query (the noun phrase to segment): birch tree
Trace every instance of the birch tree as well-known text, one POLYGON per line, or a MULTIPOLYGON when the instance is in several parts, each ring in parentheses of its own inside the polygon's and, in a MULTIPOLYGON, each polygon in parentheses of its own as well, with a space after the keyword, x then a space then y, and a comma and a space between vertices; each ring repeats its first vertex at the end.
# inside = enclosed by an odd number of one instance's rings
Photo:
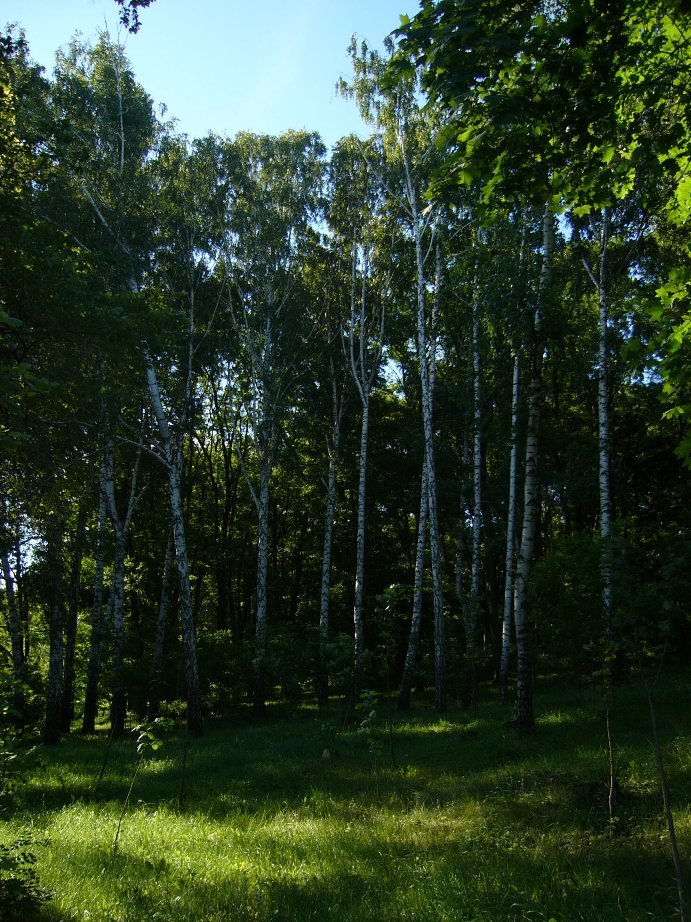
POLYGON ((506 542, 503 609, 501 635, 501 647, 499 671, 499 695, 501 704, 505 704, 508 696, 508 685, 513 614, 516 542, 516 508, 518 481, 519 417, 521 375, 522 333, 522 318, 524 307, 523 274, 525 270, 527 238, 527 222, 524 212, 524 220, 519 251, 517 288, 518 296, 516 305, 518 334, 514 334, 511 403, 509 481, 508 490, 506 524, 506 542))
POLYGON ((10 520, 9 507, 5 491, 7 484, 3 483, 0 489, 0 565, 7 610, 6 615, 6 624, 10 640, 13 684, 14 688, 12 697, 16 723, 22 727, 25 716, 25 703, 24 684, 26 680, 27 650, 17 589, 17 582, 21 564, 20 533, 19 523, 10 520))
MULTIPOLYGON (((146 207, 153 191, 148 180, 147 159, 157 139, 158 127, 153 115, 151 100, 136 83, 121 46, 112 42, 106 33, 94 50, 73 42, 68 54, 58 57, 55 100, 67 123, 70 141, 64 163, 77 190, 91 212, 100 236, 101 253, 111 262, 115 281, 135 300, 143 296, 144 271, 153 243, 146 207)), ((153 335, 153 327, 139 331, 139 348, 159 437, 150 450, 164 463, 175 531, 176 555, 180 585, 183 644, 188 690, 188 725, 193 733, 201 732, 201 711, 183 507, 181 497, 182 445, 188 426, 195 378, 196 334, 195 297, 206 264, 195 245, 195 232, 201 216, 182 209, 184 218, 177 231, 184 244, 186 258, 182 270, 186 280, 182 355, 165 364, 179 370, 181 381, 177 388, 177 414, 163 398, 157 365, 163 358, 163 343, 153 335)), ((166 254, 166 240, 159 248, 159 254, 166 254)))
MULTIPOLYGON (((413 588, 413 605, 407 650, 398 698, 398 709, 407 710, 410 705, 410 696, 416 663, 418 661, 422 618, 423 586, 430 489, 428 481, 429 477, 428 455, 426 450, 423 454, 413 588)), ((442 283, 442 262, 440 242, 438 232, 435 239, 436 263, 434 299, 428 333, 423 329, 424 340, 429 342, 429 355, 427 366, 428 397, 433 395, 436 375, 436 342, 442 283)), ((439 629, 439 621, 435 618, 435 684, 437 704, 444 701, 445 669, 445 652, 443 644, 444 632, 439 629)), ((426 325, 427 318, 420 315, 420 303, 418 298, 418 324, 426 325)), ((439 599, 436 593, 440 587, 435 584, 435 611, 438 611, 439 599)))
POLYGON ((98 695, 102 661, 107 633, 107 629, 104 601, 105 534, 106 527, 107 505, 105 482, 107 476, 105 459, 102 455, 100 465, 99 492, 94 569, 94 580, 91 613, 91 622, 82 723, 82 733, 94 733, 98 706, 98 695))
POLYGON ((531 367, 528 395, 528 410, 525 463, 522 531, 517 563, 514 607, 517 653, 517 712, 516 717, 519 734, 532 733, 535 728, 533 704, 533 666, 531 646, 531 632, 528 607, 528 587, 537 527, 540 500, 538 475, 540 406, 542 397, 542 374, 544 343, 543 336, 543 315, 551 277, 554 242, 554 217, 550 201, 545 206, 543 221, 542 262, 532 326, 531 367))
POLYGON ((520 350, 516 347, 513 361, 512 380, 509 481, 507 508, 506 533, 505 577, 499 676, 499 694, 502 705, 507 701, 511 640, 511 631, 513 620, 513 597, 516 538, 515 540, 516 518, 518 440, 518 417, 520 394, 520 350))
POLYGON ((608 324, 609 306, 607 268, 607 253, 611 224, 610 208, 603 208, 599 230, 598 253, 598 265, 595 273, 586 258, 581 261, 596 291, 598 300, 598 359, 597 363, 598 379, 598 456, 599 460, 598 475, 600 518, 602 598, 604 630, 607 643, 611 644, 614 638, 612 620, 612 504, 608 364, 608 324))
POLYGON ((366 241, 360 244, 354 241, 352 251, 352 272, 351 309, 347 335, 351 375, 361 402, 361 416, 358 467, 356 559, 353 610, 354 638, 354 662, 353 693, 355 697, 359 695, 365 671, 364 594, 365 562, 367 459, 368 452, 371 393, 377 379, 382 356, 385 313, 383 303, 376 301, 370 306, 368 285, 371 268, 371 245, 366 241))
MULTIPOLYGON (((419 107, 419 84, 415 73, 404 75, 393 88, 385 81, 386 63, 378 53, 369 51, 364 41, 359 48, 354 38, 349 49, 354 73, 352 83, 340 82, 341 93, 356 99, 362 115, 380 135, 383 166, 380 182, 385 193, 401 213, 414 248, 415 264, 416 343, 420 377, 425 472, 421 477, 426 486, 427 518, 430 544, 434 608, 435 704, 440 711, 446 708, 445 654, 445 618, 443 606, 441 543, 439 528, 433 418, 434 398, 434 354, 436 330, 430 330, 426 262, 433 247, 431 242, 435 211, 433 203, 422 204, 429 176, 432 145, 432 124, 419 107)), ((391 54, 394 47, 389 43, 386 50, 391 54)))
POLYGON ((103 453, 103 490, 113 533, 114 554, 112 590, 113 601, 111 705, 110 710, 111 734, 114 739, 122 737, 125 732, 127 704, 124 676, 125 610, 125 572, 127 536, 135 507, 140 497, 138 490, 138 476, 142 448, 138 446, 132 471, 125 512, 118 511, 115 492, 114 450, 108 423, 105 418, 103 453))
POLYGON ((473 476, 471 573, 469 603, 464 606, 464 624, 466 640, 466 672, 462 697, 464 705, 474 707, 477 688, 477 626, 480 596, 482 521, 482 398, 480 334, 481 324, 481 295, 479 273, 479 254, 483 241, 482 231, 477 230, 473 241, 474 267, 471 301, 471 335, 473 414, 472 466, 473 476))
POLYGON ((329 689, 330 596, 331 592, 333 538, 336 524, 337 478, 339 472, 342 428, 349 391, 350 368, 342 349, 345 319, 342 315, 339 286, 342 282, 343 255, 322 250, 324 261, 320 267, 323 287, 323 303, 317 305, 322 315, 316 322, 319 333, 317 349, 321 354, 314 357, 311 377, 317 378, 318 390, 310 404, 326 417, 321 427, 325 444, 328 467, 324 484, 326 495, 324 516, 319 601, 319 660, 317 670, 317 694, 319 706, 327 704, 329 689))
POLYGON ((66 619, 62 716, 62 733, 69 733, 75 715, 74 702, 75 663, 81 581, 81 571, 86 535, 87 502, 91 488, 87 483, 86 492, 79 498, 76 524, 72 542, 69 587, 69 594, 66 619))
POLYGON ((263 712, 266 695, 267 597, 269 555, 269 515, 270 483, 281 434, 283 411, 297 374, 300 355, 299 273, 306 239, 311 235, 310 222, 317 218, 322 178, 324 148, 317 135, 301 132, 289 132, 277 138, 242 134, 225 145, 224 162, 231 193, 227 204, 224 255, 230 321, 239 342, 239 354, 231 363, 234 373, 231 386, 240 390, 242 411, 251 432, 258 471, 258 483, 251 478, 249 460, 243 453, 239 457, 257 514, 257 569, 255 623, 255 670, 254 703, 257 713, 263 712))
POLYGON ((56 511, 49 511, 45 536, 46 602, 49 642, 49 658, 46 682, 46 695, 45 718, 42 739, 45 744, 52 745, 59 743, 61 731, 64 654, 64 634, 65 612, 63 579, 64 569, 63 548, 64 536, 63 532, 64 524, 56 511))
POLYGON ((173 567, 175 550, 174 528, 171 523, 167 531, 166 548, 161 579, 161 589, 155 631, 153 653, 153 673, 149 695, 148 710, 149 719, 154 719, 159 716, 161 688, 163 676, 164 654, 164 646, 169 613, 169 607, 171 583, 171 572, 173 567))
POLYGON ((354 645, 352 694, 356 698, 360 694, 365 674, 365 607, 367 473, 370 427, 370 413, 372 392, 377 383, 382 359, 385 317, 384 288, 386 271, 382 272, 376 256, 377 224, 381 185, 373 165, 379 154, 375 147, 368 144, 363 145, 351 135, 340 140, 332 156, 330 166, 330 196, 328 217, 334 245, 350 256, 350 280, 346 296, 348 300, 343 342, 347 364, 360 408, 355 547, 356 552, 353 600, 353 627, 354 645))

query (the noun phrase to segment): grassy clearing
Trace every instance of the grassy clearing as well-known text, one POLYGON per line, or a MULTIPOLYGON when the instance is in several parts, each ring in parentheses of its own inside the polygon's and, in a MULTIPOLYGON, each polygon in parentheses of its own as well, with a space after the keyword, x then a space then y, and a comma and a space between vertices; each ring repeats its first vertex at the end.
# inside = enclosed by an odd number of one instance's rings
MULTIPOLYGON (((0 841, 7 842, 27 828, 51 844, 36 847, 40 883, 56 891, 44 914, 45 919, 132 922, 139 920, 453 920, 459 922, 518 920, 674 920, 677 916, 676 892, 643 690, 632 685, 618 692, 614 725, 621 809, 615 830, 609 829, 606 800, 607 756, 602 703, 597 691, 545 687, 539 693, 541 712, 537 736, 521 741, 504 724, 508 714, 493 703, 480 704, 477 719, 452 709, 441 719, 419 700, 411 717, 394 717, 392 762, 383 702, 371 733, 339 730, 343 711, 338 701, 320 715, 315 708, 277 705, 260 725, 247 712, 210 724, 203 739, 190 747, 184 803, 178 808, 183 739, 175 736, 144 765, 138 777, 115 853, 111 845, 136 758, 134 739, 114 744, 103 783, 94 788, 107 737, 73 737, 53 751, 41 747, 25 755, 23 770, 0 822, 0 841)), ((691 704, 688 684, 680 678, 661 687, 657 697, 678 836, 688 880, 691 839, 691 704)))

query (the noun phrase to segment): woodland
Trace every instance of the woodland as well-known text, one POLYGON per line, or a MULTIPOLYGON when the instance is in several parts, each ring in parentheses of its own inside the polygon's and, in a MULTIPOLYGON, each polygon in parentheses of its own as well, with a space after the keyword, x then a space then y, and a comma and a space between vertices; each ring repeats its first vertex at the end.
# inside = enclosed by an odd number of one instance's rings
MULTIPOLYGON (((317 133, 186 137, 139 84, 120 42, 108 34, 60 50, 51 76, 31 61, 30 36, 8 24, 0 44, 0 918, 92 919, 684 919, 691 844, 691 531, 691 314, 691 10, 684 0, 423 0, 377 53, 354 37, 351 76, 337 87, 371 126, 369 138, 346 136, 328 151, 317 133)), ((120 3, 134 31, 145 3, 120 3)))

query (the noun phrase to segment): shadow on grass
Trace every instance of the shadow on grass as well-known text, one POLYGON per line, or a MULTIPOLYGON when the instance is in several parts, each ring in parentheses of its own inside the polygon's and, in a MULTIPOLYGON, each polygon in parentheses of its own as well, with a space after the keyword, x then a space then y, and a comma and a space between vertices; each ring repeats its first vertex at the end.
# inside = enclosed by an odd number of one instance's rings
POLYGON ((77 871, 87 882, 86 891, 99 895, 93 904, 54 905, 49 918, 83 920, 85 910, 101 922, 118 919, 137 920, 282 920, 293 922, 305 920, 453 920, 457 922, 525 920, 627 920, 667 920, 673 916, 675 906, 670 862, 661 856, 619 845, 614 851, 603 843, 592 843, 586 848, 551 856, 520 840, 504 844, 488 835, 462 841, 392 842, 371 824, 336 842, 325 842, 323 851, 313 848, 297 858, 295 844, 267 834, 244 843, 242 836, 215 845, 214 862, 204 860, 205 842, 199 842, 199 852, 179 858, 168 850, 143 856, 126 845, 116 854, 102 848, 83 853, 77 871))
MULTIPOLYGON (((256 724, 245 713, 209 724, 205 738, 190 745, 182 806, 220 817, 234 813, 293 809, 317 794, 334 805, 358 803, 365 808, 387 802, 397 809, 444 805, 469 800, 525 804, 533 811, 552 811, 560 824, 578 826, 608 816, 601 789, 607 778, 605 722, 593 706, 564 710, 557 698, 538 720, 538 734, 522 741, 504 724, 507 713, 491 703, 483 706, 476 721, 457 710, 441 717, 422 712, 399 719, 392 734, 395 767, 388 752, 389 739, 383 719, 372 734, 339 730, 341 714, 337 704, 321 715, 316 710, 274 707, 271 716, 256 724)), ((59 809, 76 801, 115 806, 123 801, 137 759, 133 737, 113 744, 104 780, 96 785, 106 745, 106 734, 98 738, 73 736, 54 750, 41 749, 28 761, 19 794, 19 808, 37 813, 59 809)), ((141 769, 133 793, 133 802, 176 804, 180 793, 183 743, 178 733, 141 769)), ((619 769, 641 764, 651 767, 654 757, 645 727, 629 702, 618 757, 619 769)), ((622 783, 622 810, 657 810, 657 787, 653 784, 636 787, 622 783)), ((691 765, 680 762, 669 767, 671 780, 680 797, 691 795, 691 765)))
MULTIPOLYGON (((28 758, 16 796, 15 815, 49 826, 65 806, 85 804, 81 823, 102 822, 100 846, 82 849, 71 864, 103 902, 98 912, 75 896, 52 908, 53 918, 130 919, 289 919, 550 920, 672 919, 676 905, 644 700, 632 689, 621 690, 614 719, 617 764, 622 786, 618 835, 611 837, 603 785, 607 777, 606 735, 600 697, 595 692, 562 698, 558 690, 545 694, 536 736, 521 741, 505 724, 508 713, 492 703, 482 703, 477 720, 453 708, 441 718, 426 708, 397 719, 393 731, 395 765, 391 763, 385 718, 379 716, 373 731, 341 730, 342 711, 336 703, 320 714, 314 709, 277 706, 258 724, 245 712, 209 724, 205 738, 190 744, 181 825, 198 821, 208 839, 168 846, 154 842, 145 856, 133 841, 149 817, 175 836, 183 745, 179 732, 142 768, 135 786, 121 850, 113 855, 103 844, 113 833, 137 758, 133 738, 114 743, 104 781, 95 788, 107 738, 73 736, 56 749, 40 749, 28 758)), ((667 740, 675 744, 668 768, 675 801, 683 805, 691 800, 691 761, 688 757, 688 711, 679 707, 681 687, 672 686, 659 706, 667 740)))

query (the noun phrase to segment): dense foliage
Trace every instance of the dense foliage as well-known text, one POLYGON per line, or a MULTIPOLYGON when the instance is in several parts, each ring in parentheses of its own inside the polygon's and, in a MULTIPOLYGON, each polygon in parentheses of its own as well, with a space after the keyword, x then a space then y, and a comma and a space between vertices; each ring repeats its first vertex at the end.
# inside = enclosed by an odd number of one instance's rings
POLYGON ((370 139, 343 138, 331 153, 310 133, 188 139, 160 120, 119 45, 105 34, 94 47, 76 41, 60 55, 50 80, 33 64, 23 36, 8 36, 0 78, 0 521, 2 654, 13 675, 12 717, 17 726, 43 721, 45 742, 57 742, 79 716, 87 732, 108 703, 114 736, 123 732, 128 714, 187 713, 191 731, 200 732, 202 716, 251 699, 260 712, 268 698, 395 688, 406 670, 408 687, 435 686, 437 710, 452 696, 473 704, 479 682, 498 678, 502 645, 510 653, 513 566, 518 565, 520 730, 534 728, 528 686, 537 674, 598 674, 614 659, 621 670, 644 670, 663 650, 668 661, 688 666, 690 577, 688 446, 689 17, 680 4, 599 4, 479 3, 469 0, 426 0, 388 59, 353 43, 353 82, 342 85, 372 125, 370 139), (506 556, 510 491, 517 498, 511 538, 519 555, 506 556))

